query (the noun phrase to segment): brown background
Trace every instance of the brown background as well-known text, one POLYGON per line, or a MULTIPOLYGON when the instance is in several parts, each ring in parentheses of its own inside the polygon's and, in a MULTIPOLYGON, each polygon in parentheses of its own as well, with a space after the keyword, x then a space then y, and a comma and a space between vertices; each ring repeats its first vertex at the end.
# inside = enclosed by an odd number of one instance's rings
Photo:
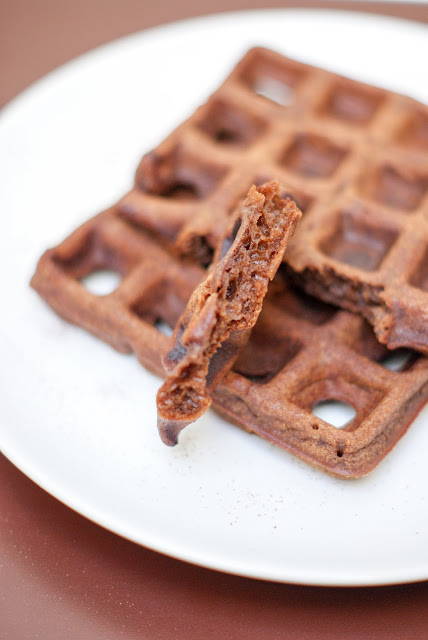
MULTIPOLYGON (((158 554, 123 540, 81 517, 41 490, 4 458, 0 456, 0 638, 10 640, 75 640, 134 640, 219 640, 225 638, 236 640, 352 640, 371 639, 428 640, 428 583, 361 589, 337 589, 284 585, 241 578, 199 568, 158 554)), ((30 83, 69 59, 109 40, 167 21, 219 11, 266 6, 255 0, 224 0, 144 2, 133 0, 74 0, 66 3, 59 0, 0 0, 0 106, 30 83)), ((351 8, 406 17, 428 22, 428 5, 337 2, 269 2, 270 7, 282 6, 351 8)))
POLYGON ((124 35, 165 22, 214 12, 265 7, 303 7, 318 8, 322 7, 354 9, 411 18, 428 22, 428 4, 368 2, 305 0, 301 3, 276 0, 264 3, 259 0, 75 0, 68 2, 61 0, 0 0, 0 106, 33 81, 64 62, 94 47, 124 35))

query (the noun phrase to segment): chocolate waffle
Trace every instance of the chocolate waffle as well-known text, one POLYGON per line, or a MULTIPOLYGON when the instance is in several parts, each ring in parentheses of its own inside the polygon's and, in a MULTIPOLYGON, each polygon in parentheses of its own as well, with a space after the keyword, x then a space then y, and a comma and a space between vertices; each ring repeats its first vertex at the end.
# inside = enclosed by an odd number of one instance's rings
MULTIPOLYGON (((393 155, 401 148, 404 167, 423 164, 426 117, 425 109, 411 100, 343 79, 256 48, 245 57, 214 96, 139 165, 135 187, 118 204, 87 222, 56 248, 46 252, 40 260, 31 285, 63 317, 87 329, 124 353, 133 351, 144 366, 163 377, 162 355, 170 349, 170 339, 160 331, 163 324, 174 327, 195 287, 207 276, 203 265, 209 264, 232 214, 252 183, 259 184, 274 177, 285 183, 304 212, 306 239, 312 227, 320 234, 318 211, 336 209, 336 204, 354 187, 360 204, 367 202, 360 194, 372 193, 368 176, 361 182, 362 173, 384 148, 393 155), (107 268, 120 273, 123 279, 114 293, 96 297, 81 284, 87 274, 107 268)), ((288 286, 280 274, 273 283, 267 303, 236 366, 213 391, 213 405, 224 417, 280 445, 313 464, 337 476, 358 477, 370 471, 389 451, 428 398, 428 359, 415 353, 401 372, 391 372, 377 363, 387 350, 375 340, 363 318, 325 305, 288 286), (346 401, 356 409, 356 417, 343 429, 337 429, 314 415, 311 408, 326 398, 346 401)), ((396 210, 393 233, 373 235, 390 256, 394 245, 409 235, 400 229, 409 220, 420 220, 419 239, 427 233, 422 221, 426 197, 422 178, 410 199, 416 206, 407 216, 396 210)), ((413 245, 411 260, 395 267, 402 274, 412 273, 409 285, 425 294, 426 276, 422 250, 413 245)), ((366 223, 343 235, 347 243, 370 236, 370 225, 384 226, 390 206, 383 203, 375 208, 384 212, 380 221, 367 215, 366 223)), ((345 269, 348 252, 336 225, 336 240, 324 244, 345 269)), ((297 271, 307 248, 300 243, 297 232, 291 263, 297 271)), ((374 294, 354 277, 354 287, 369 304, 374 294)), ((399 188, 376 188, 381 193, 399 191, 399 200, 410 204, 399 188)))
POLYGON ((428 353, 428 177, 428 108, 409 98, 344 78, 324 70, 303 64, 264 49, 252 49, 238 64, 223 84, 206 103, 154 150, 143 158, 137 171, 134 189, 120 202, 121 214, 142 227, 150 229, 181 255, 188 255, 206 265, 210 262, 227 218, 252 183, 259 184, 273 177, 287 185, 305 216, 286 257, 300 285, 325 300, 361 313, 372 323, 379 339, 391 348, 406 346, 428 353))
POLYGON ((164 362, 167 378, 157 395, 158 427, 163 441, 169 445, 177 444, 180 431, 203 414, 211 403, 210 393, 230 369, 248 339, 250 331, 257 321, 268 287, 282 261, 287 244, 302 214, 290 198, 282 199, 280 195, 283 190, 277 181, 272 181, 257 188, 252 186, 245 201, 233 217, 230 227, 217 251, 215 259, 206 279, 195 289, 183 314, 177 322, 173 337, 173 345, 164 358, 164 362))

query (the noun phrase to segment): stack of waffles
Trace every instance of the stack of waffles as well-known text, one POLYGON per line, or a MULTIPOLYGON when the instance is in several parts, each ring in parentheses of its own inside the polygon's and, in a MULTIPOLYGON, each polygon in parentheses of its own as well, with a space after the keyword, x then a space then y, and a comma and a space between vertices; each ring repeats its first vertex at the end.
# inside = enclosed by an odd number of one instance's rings
MULTIPOLYGON (((226 419, 275 443, 321 469, 340 477, 359 477, 371 471, 394 446, 428 398, 428 108, 406 97, 362 84, 298 62, 264 49, 251 49, 210 99, 155 149, 143 157, 136 173, 134 188, 111 208, 94 217, 41 257, 31 285, 64 318, 87 329, 122 352, 134 352, 143 365, 160 376, 166 376, 164 363, 176 340, 182 315, 195 288, 204 282, 218 262, 220 249, 251 186, 279 180, 284 207, 293 201, 304 214, 267 291, 257 322, 244 328, 247 333, 223 374, 210 389, 213 406, 226 419), (316 416, 312 409, 327 399, 345 402, 355 408, 355 417, 341 430, 316 416), (82 278, 101 269, 115 270, 123 276, 119 287, 107 296, 96 296, 84 288, 82 278), (390 370, 381 363, 396 348, 406 348, 407 356, 398 370, 390 370), (165 323, 175 330, 175 338, 167 337, 158 327, 165 323)), ((243 235, 234 233, 235 250, 243 235)))

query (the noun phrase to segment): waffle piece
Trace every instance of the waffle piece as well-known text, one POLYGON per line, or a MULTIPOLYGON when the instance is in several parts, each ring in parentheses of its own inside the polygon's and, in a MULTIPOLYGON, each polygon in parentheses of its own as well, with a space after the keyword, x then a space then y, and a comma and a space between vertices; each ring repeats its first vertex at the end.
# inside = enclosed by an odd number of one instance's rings
MULTIPOLYGON (((428 398, 428 358, 414 352, 402 371, 390 371, 377 362, 385 356, 387 349, 376 341, 370 327, 360 316, 336 309, 287 286, 282 269, 271 284, 261 313, 248 342, 234 367, 212 392, 213 407, 227 419, 275 443, 323 470, 340 477, 358 477, 372 470, 399 439, 428 398), (317 403, 328 398, 345 401, 355 408, 357 417, 343 429, 338 429, 315 416, 311 410, 317 403)), ((57 247, 46 252, 40 260, 31 284, 62 317, 83 327, 123 352, 133 351, 144 366, 159 376, 165 376, 162 357, 171 347, 170 339, 161 330, 164 323, 174 327, 185 308, 192 291, 207 276, 204 269, 172 255, 152 236, 123 219, 119 207, 114 207, 86 223, 57 247), (87 275, 100 269, 110 269, 120 273, 123 278, 115 291, 105 296, 98 296, 86 290, 82 282, 87 275)))
POLYGON ((370 325, 361 317, 321 302, 290 286, 281 273, 274 282, 277 289, 269 293, 249 341, 235 364, 234 370, 216 390, 216 407, 222 417, 283 447, 315 466, 337 477, 358 478, 372 471, 403 435, 413 419, 428 401, 428 359, 414 351, 406 351, 398 371, 387 368, 391 354, 375 337, 370 325), (339 429, 313 414, 313 410, 325 400, 344 402, 355 410, 355 418, 339 429))
POLYGON ((373 326, 379 340, 392 348, 409 346, 428 355, 428 198, 422 194, 428 193, 428 151, 427 162, 402 162, 400 154, 386 153, 372 154, 360 176, 361 180, 337 195, 332 203, 320 203, 302 224, 297 242, 291 247, 287 259, 294 272, 294 280, 309 293, 326 301, 363 314, 373 326))
POLYGON ((158 419, 158 428, 163 441, 169 445, 177 444, 180 431, 203 414, 211 403, 210 393, 230 369, 249 336, 250 330, 256 322, 270 281, 274 276, 282 260, 287 244, 301 216, 294 202, 280 197, 281 188, 278 182, 273 181, 258 188, 252 186, 242 207, 234 218, 234 224, 218 249, 219 262, 215 262, 206 279, 196 288, 174 331, 173 346, 164 359, 167 378, 157 395, 158 419))
POLYGON ((350 80, 324 70, 303 64, 264 49, 253 49, 242 59, 219 89, 186 121, 155 149, 143 158, 136 174, 135 187, 120 202, 121 215, 157 234, 177 253, 195 258, 202 264, 209 264, 231 212, 253 183, 260 184, 273 177, 286 184, 305 216, 287 254, 287 259, 301 284, 309 291, 326 300, 364 314, 373 325, 379 339, 390 347, 407 346, 428 353, 428 192, 428 108, 407 97, 350 80))

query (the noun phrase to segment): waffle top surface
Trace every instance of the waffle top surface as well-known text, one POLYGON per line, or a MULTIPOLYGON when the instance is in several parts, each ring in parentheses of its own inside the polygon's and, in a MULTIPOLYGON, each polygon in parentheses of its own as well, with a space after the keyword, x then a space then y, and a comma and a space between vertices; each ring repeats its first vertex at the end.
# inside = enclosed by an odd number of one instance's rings
POLYGON ((156 148, 144 157, 137 171, 134 189, 124 197, 119 206, 124 217, 157 233, 173 250, 209 264, 227 217, 252 184, 275 178, 287 185, 305 215, 286 258, 306 288, 326 300, 363 313, 373 325, 379 339, 390 347, 409 346, 428 354, 428 333, 423 329, 428 319, 428 107, 406 97, 361 83, 300 63, 268 50, 256 48, 249 51, 210 99, 156 148))

